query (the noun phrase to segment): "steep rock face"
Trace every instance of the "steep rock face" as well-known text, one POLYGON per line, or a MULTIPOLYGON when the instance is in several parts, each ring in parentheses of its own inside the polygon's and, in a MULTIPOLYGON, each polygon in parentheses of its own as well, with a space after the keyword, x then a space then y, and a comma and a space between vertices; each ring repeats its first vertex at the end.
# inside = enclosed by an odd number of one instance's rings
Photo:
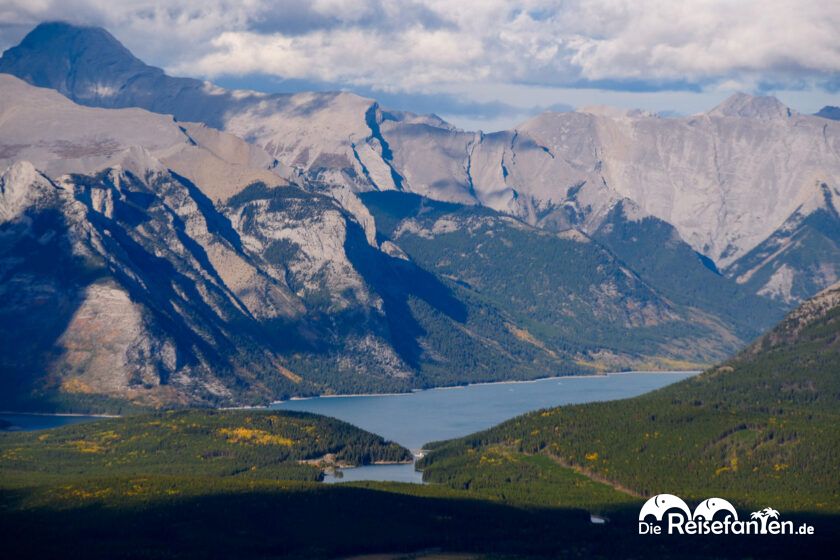
MULTIPOLYGON (((11 359, 4 371, 7 403, 60 394, 78 397, 75 403, 95 394, 124 398, 148 405, 178 402, 227 402, 235 395, 252 399, 268 391, 289 391, 294 384, 275 373, 270 361, 278 356, 269 349, 259 350, 263 338, 246 307, 222 279, 203 248, 213 246, 217 254, 239 253, 231 242, 212 236, 207 218, 190 195, 188 186, 168 172, 148 168, 142 177, 120 167, 112 167, 92 175, 62 175, 57 181, 56 192, 47 203, 33 204, 2 224, 3 289, 15 295, 3 305, 4 326, 23 325, 22 329, 4 330, 4 341, 14 345, 3 354, 11 359), (33 342, 24 338, 29 330, 41 331, 33 342)), ((273 281, 258 306, 273 304, 276 314, 285 318, 297 316, 302 308, 286 286, 273 281)))
POLYGON ((230 135, 141 110, 85 108, 48 89, 34 88, 9 75, 0 76, 0 140, 16 148, 0 160, 0 291, 5 295, 0 306, 3 406, 115 409, 109 398, 145 405, 252 403, 287 396, 326 392, 393 391, 433 385, 543 376, 546 370, 573 373, 590 370, 574 362, 583 347, 577 342, 561 353, 516 335, 519 328, 494 305, 470 299, 415 263, 395 243, 377 238, 373 218, 363 203, 345 187, 311 182, 300 188, 276 175, 272 157, 230 135))
POLYGON ((735 278, 738 283, 769 297, 787 302, 795 302, 806 299, 812 294, 836 282, 840 276, 840 269, 837 265, 840 260, 840 215, 837 210, 840 199, 840 189, 833 189, 824 182, 813 185, 813 195, 794 212, 771 236, 725 270, 726 274, 735 278))
MULTIPOLYGON (((649 113, 594 107, 571 113, 544 113, 512 130, 489 135, 460 131, 436 118, 384 110, 373 101, 346 93, 306 93, 287 95, 225 90, 197 80, 170 77, 138 60, 104 30, 43 23, 0 59, 0 72, 9 72, 37 85, 54 88, 82 104, 110 107, 136 106, 226 130, 265 148, 285 177, 298 177, 350 191, 399 190, 416 193, 433 199, 486 206, 548 229, 578 228, 592 235, 620 201, 632 201, 639 217, 652 216, 671 224, 687 243, 723 271, 749 268, 735 263, 773 237, 813 195, 813 185, 825 183, 833 193, 840 184, 840 126, 827 119, 795 113, 773 98, 736 94, 706 114, 680 118, 661 118, 649 113)), ((781 274, 794 282, 790 290, 779 290, 780 278, 748 286, 787 307, 811 293, 840 272, 840 263, 831 259, 818 263, 824 271, 817 283, 802 282, 806 269, 781 274)))
POLYGON ((387 141, 392 154, 393 166, 398 169, 401 177, 400 190, 412 192, 435 199, 463 203, 474 204, 477 200, 472 189, 470 170, 470 154, 476 139, 476 134, 455 130, 444 123, 388 121, 381 126, 383 136, 387 141))
POLYGON ((680 119, 666 119, 650 116, 611 118, 597 115, 569 116, 562 114, 537 117, 523 127, 541 144, 585 171, 598 167, 602 181, 621 196, 631 199, 646 213, 671 223, 691 246, 725 268, 769 236, 811 195, 813 182, 818 179, 829 184, 836 184, 840 170, 837 148, 840 139, 840 129, 820 119, 788 113, 774 100, 751 98, 755 106, 751 107, 742 96, 736 96, 708 114, 680 119), (595 139, 596 146, 580 145, 595 139))
POLYGON ((50 203, 57 196, 56 187, 49 178, 37 171, 29 161, 19 161, 9 166, 0 176, 0 218, 4 221, 14 220, 22 214, 27 208, 50 203))
POLYGON ((530 223, 561 229, 577 227, 590 233, 600 223, 604 215, 621 197, 609 187, 604 179, 596 132, 591 118, 582 114, 548 113, 525 124, 517 130, 489 135, 477 146, 475 172, 478 177, 496 174, 495 187, 493 181, 481 180, 475 188, 487 205, 506 209, 515 215, 520 215, 530 223))
MULTIPOLYGON (((416 384, 417 364, 408 365, 395 349, 390 320, 399 325, 407 320, 396 310, 389 314, 368 278, 360 276, 357 252, 375 262, 387 257, 368 244, 361 229, 332 199, 287 186, 270 188, 281 202, 274 208, 259 208, 267 201, 255 199, 254 190, 269 189, 260 183, 244 190, 236 204, 226 208, 232 220, 205 203, 192 184, 166 170, 148 169, 140 176, 117 165, 91 175, 62 175, 55 186, 45 177, 41 188, 55 190, 39 197, 2 224, 2 289, 12 295, 3 306, 4 330, 4 392, 9 403, 49 398, 56 405, 82 406, 98 395, 127 399, 142 405, 261 402, 289 395, 357 388, 365 390, 407 388, 416 384), (28 341, 33 330, 44 331, 33 343, 28 341)), ((4 175, 4 186, 20 167, 32 166, 19 162, 4 175)))
MULTIPOLYGON (((672 225, 683 240, 733 280, 736 271, 751 266, 738 261, 790 228, 790 222, 824 211, 833 217, 838 204, 840 127, 820 118, 794 114, 776 100, 737 95, 706 115, 677 119, 665 119, 646 114, 548 113, 535 117, 514 131, 463 139, 453 161, 460 162, 446 178, 420 184, 409 181, 410 189, 434 198, 450 199, 449 195, 435 191, 434 184, 462 184, 480 203, 549 229, 578 228, 593 235, 620 202, 633 208, 634 220, 651 216, 672 225)), ((780 292, 767 282, 750 284, 755 293, 766 295, 789 306, 829 284, 840 271, 834 250, 821 242, 798 244, 790 250, 809 265, 793 265, 792 289, 780 292), (821 270, 813 282, 806 280, 815 267, 821 270)), ((414 164, 421 168, 448 169, 444 158, 421 158, 414 164)), ((390 142, 399 162, 403 148, 399 135, 390 142)), ((417 154, 417 146, 406 143, 405 154, 417 154)), ((429 146, 422 154, 437 153, 429 146)))
MULTIPOLYGON (((735 349, 790 305, 838 278, 835 129, 830 120, 793 114, 774 100, 737 96, 707 114, 678 120, 600 108, 540 115, 512 131, 487 134, 460 131, 435 117, 388 111, 371 100, 344 93, 277 95, 222 90, 204 82, 171 77, 138 61, 105 31, 49 23, 0 58, 0 70, 57 90, 89 107, 75 105, 54 91, 34 88, 9 75, 0 75, 0 172, 0 214, 8 231, 9 271, 33 243, 47 248, 80 269, 66 281, 46 274, 32 284, 62 313, 43 337, 38 356, 51 356, 47 362, 15 364, 18 377, 49 371, 49 386, 85 395, 88 390, 148 402, 239 402, 315 392, 403 390, 437 384, 532 377, 557 372, 718 360, 735 349), (410 196, 423 194, 410 213, 385 213, 376 196, 410 196), (432 199, 458 203, 443 212, 432 199), (135 109, 104 109, 91 107, 144 107, 162 115, 135 109), (111 338, 104 328, 111 321, 120 326, 111 338), (44 227, 42 207, 57 223, 44 227), (157 266, 172 272, 158 280, 157 266)), ((34 272, 25 267, 0 282, 5 287, 24 285, 34 272)), ((14 308, 42 301, 31 293, 14 308)))
MULTIPOLYGON (((352 215, 330 198, 301 191, 268 170, 271 158, 240 140, 197 125, 178 125, 171 118, 138 110, 84 109, 50 90, 37 89, 7 75, 0 76, 0 138, 16 150, 5 154, 0 185, 2 256, 3 323, 5 396, 9 403, 45 396, 64 402, 87 402, 97 396, 125 398, 148 405, 196 402, 241 402, 330 389, 335 379, 324 378, 318 388, 288 368, 289 341, 304 340, 297 352, 316 354, 312 340, 323 337, 335 343, 335 354, 312 358, 323 364, 336 363, 338 353, 347 364, 357 364, 361 353, 341 352, 346 339, 330 325, 314 328, 320 298, 336 296, 336 305, 324 305, 323 314, 336 314, 349 307, 361 313, 380 313, 376 297, 348 260, 345 231, 352 229, 367 252, 378 253, 352 215), (227 200, 247 198, 255 190, 270 188, 253 179, 267 180, 282 198, 304 202, 283 210, 267 209, 246 225, 231 206, 215 206, 204 190, 227 200), (297 244, 278 268, 269 261, 280 253, 254 243, 253 232, 266 223, 271 239, 294 239, 297 244)), ((387 328, 376 344, 391 352, 392 365, 374 374, 407 376, 405 365, 390 349, 387 328)))
POLYGON ((240 233, 243 246, 251 253, 260 254, 269 266, 273 276, 284 278, 294 286, 298 296, 314 300, 320 297, 325 309, 335 312, 355 306, 379 306, 368 292, 363 280, 351 263, 345 249, 348 239, 348 223, 343 210, 333 199, 294 188, 272 188, 260 183, 255 183, 227 201, 226 213, 231 217, 233 228, 240 233))

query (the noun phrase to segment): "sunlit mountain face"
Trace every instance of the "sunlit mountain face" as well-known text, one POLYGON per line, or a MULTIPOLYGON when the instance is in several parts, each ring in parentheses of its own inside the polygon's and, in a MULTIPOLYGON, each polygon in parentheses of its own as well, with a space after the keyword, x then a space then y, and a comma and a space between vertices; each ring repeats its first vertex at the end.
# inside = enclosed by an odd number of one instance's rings
MULTIPOLYGON (((0 58, 4 78, 5 110, 17 118, 4 124, 7 192, 30 193, 29 183, 55 184, 46 204, 37 195, 8 196, 9 252, 19 256, 36 233, 13 224, 49 205, 68 240, 64 251, 90 253, 104 277, 63 288, 64 313, 24 361, 14 361, 16 392, 102 395, 159 402, 240 402, 327 391, 392 391, 442 384, 540 376, 546 368, 567 373, 672 363, 701 366, 723 358, 777 320, 786 309, 838 279, 838 127, 829 119, 798 114, 773 98, 736 94, 705 114, 676 118, 597 107, 535 116, 514 130, 488 134, 461 130, 436 117, 389 110, 373 100, 348 93, 269 94, 226 90, 195 79, 171 77, 139 60, 104 29, 56 23, 40 25, 0 58), (106 358, 96 358, 102 332, 78 317, 135 314, 106 358), (111 310, 102 293, 115 293, 114 305, 132 312, 111 310), (190 292, 173 287, 189 277, 190 292), (148 283, 174 274, 155 289, 148 283)), ((28 305, 10 305, 8 316, 31 315, 28 305)), ((27 283, 17 271, 6 282, 27 283)))
POLYGON ((811 558, 837 549, 840 335, 840 10, 828 2, 644 2, 524 0, 458 3, 423 0, 194 2, 46 1, 0 5, 0 539, 3 558, 196 558, 426 559, 459 558, 811 558), (663 534, 671 515, 684 516, 682 527, 755 527, 758 534, 663 534))

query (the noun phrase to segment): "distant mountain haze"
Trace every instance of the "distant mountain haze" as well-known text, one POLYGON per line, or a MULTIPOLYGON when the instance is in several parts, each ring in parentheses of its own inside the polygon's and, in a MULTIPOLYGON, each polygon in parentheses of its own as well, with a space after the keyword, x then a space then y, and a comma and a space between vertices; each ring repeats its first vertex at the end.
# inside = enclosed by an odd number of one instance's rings
POLYGON ((832 106, 825 106, 819 111, 814 115, 821 117, 833 120, 840 120, 840 107, 832 106))

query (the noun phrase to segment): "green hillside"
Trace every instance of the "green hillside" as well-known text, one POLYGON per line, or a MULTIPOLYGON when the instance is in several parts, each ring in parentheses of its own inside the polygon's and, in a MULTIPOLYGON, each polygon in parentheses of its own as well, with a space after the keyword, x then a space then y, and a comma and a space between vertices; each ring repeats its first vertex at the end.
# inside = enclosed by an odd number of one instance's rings
MULTIPOLYGON (((803 511, 840 512, 840 433, 836 429, 840 416, 840 286, 835 286, 789 315, 780 325, 733 359, 694 378, 633 399, 542 410, 510 420, 490 430, 448 442, 429 445, 434 450, 423 460, 424 479, 484 493, 522 495, 527 487, 537 503, 592 505, 591 495, 585 501, 570 495, 569 488, 543 483, 549 469, 567 467, 596 480, 602 480, 641 497, 670 492, 687 499, 702 499, 716 494, 741 505, 803 511), (535 456, 551 459, 528 476, 513 480, 505 471, 524 472, 521 464, 535 456), (546 492, 534 491, 533 484, 546 486, 546 492)), ((610 500, 602 500, 600 509, 610 509, 610 500)))
MULTIPOLYGON (((702 266, 695 254, 669 253, 673 258, 650 264, 651 273, 641 277, 603 245, 576 231, 557 233, 540 230, 485 208, 438 202, 410 194, 390 192, 370 192, 360 196, 375 218, 379 238, 395 242, 416 263, 445 280, 459 297, 480 301, 504 314, 519 336, 556 354, 576 358, 580 364, 597 364, 608 369, 639 368, 669 369, 702 367, 730 356, 759 332, 744 328, 720 311, 722 300, 732 301, 729 282, 702 266), (708 274, 713 280, 699 283, 715 286, 700 297, 696 292, 684 293, 669 284, 663 292, 653 280, 669 269, 674 284, 686 284, 678 272, 686 268, 686 262, 708 274)), ((752 326, 768 324, 764 316, 752 326)))
POLYGON ((221 479, 320 480, 322 469, 317 460, 335 464, 359 465, 380 462, 411 461, 409 450, 339 420, 306 413, 288 412, 186 410, 120 418, 67 426, 47 431, 0 433, 0 477, 3 487, 26 487, 59 481, 77 484, 68 486, 82 494, 117 491, 98 486, 93 490, 81 482, 99 477, 145 477, 146 484, 155 485, 155 477, 175 476, 212 477, 221 479))
MULTIPOLYGON (((606 558, 610 557, 679 559, 811 556, 837 544, 830 531, 811 539, 728 539, 712 538, 651 540, 630 532, 639 508, 630 497, 554 464, 546 457, 532 456, 524 461, 536 470, 501 470, 512 492, 529 487, 532 494, 521 499, 454 489, 443 485, 368 483, 328 485, 312 481, 319 471, 296 460, 332 451, 345 460, 379 460, 400 457, 402 449, 338 421, 311 415, 246 411, 214 413, 192 411, 142 416, 23 434, 0 435, 0 549, 7 558, 119 559, 344 558, 368 553, 380 559, 487 558, 606 558), (591 524, 589 512, 575 507, 540 507, 538 494, 552 488, 575 489, 570 496, 582 505, 610 502, 610 524, 591 524), (545 476, 540 486, 531 476, 545 476)), ((801 516, 818 527, 836 523, 837 517, 801 516)))
POLYGON ((838 519, 836 460, 837 382, 838 308, 823 313, 818 306, 805 309, 737 359, 687 382, 632 400, 543 411, 516 419, 486 432, 436 446, 426 461, 426 478, 442 484, 420 485, 376 483, 320 485, 320 467, 298 462, 333 455, 332 462, 356 464, 407 459, 408 451, 342 422, 309 414, 256 411, 181 411, 119 418, 37 432, 0 434, 0 539, 8 558, 83 558, 87 560, 125 558, 338 558, 377 553, 379 558, 439 558, 462 552, 470 558, 650 558, 761 558, 814 557, 838 545, 833 531, 838 519), (818 528, 815 538, 650 538, 634 533, 642 493, 673 491, 688 499, 719 493, 741 505, 770 505, 784 511, 799 509, 796 519, 818 528), (605 525, 590 524, 589 511, 605 511, 610 521, 605 525))
MULTIPOLYGON (((651 217, 635 220, 627 218, 624 203, 620 203, 610 213, 603 224, 593 234, 593 238, 606 247, 645 281, 674 303, 703 309, 726 322, 741 339, 751 341, 777 323, 791 307, 756 294, 762 285, 747 287, 720 273, 712 261, 695 252, 679 235, 676 229, 664 221, 651 217)), ((817 293, 819 289, 813 287, 809 294, 817 293)), ((799 294, 806 299, 808 294, 799 294)))

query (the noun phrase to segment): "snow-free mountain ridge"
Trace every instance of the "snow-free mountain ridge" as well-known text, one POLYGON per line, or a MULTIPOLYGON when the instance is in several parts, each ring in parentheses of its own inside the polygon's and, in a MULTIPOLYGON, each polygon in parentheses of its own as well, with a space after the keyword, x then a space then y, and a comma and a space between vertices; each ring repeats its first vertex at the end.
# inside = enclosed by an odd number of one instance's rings
POLYGON ((264 403, 285 396, 332 392, 395 391, 435 385, 544 376, 545 372, 572 373, 640 365, 666 367, 677 362, 706 363, 734 350, 749 336, 750 328, 704 304, 660 293, 604 247, 578 232, 550 233, 480 206, 439 203, 397 191, 364 193, 364 200, 345 187, 305 181, 293 184, 278 174, 285 171, 261 148, 222 131, 136 108, 108 109, 80 106, 54 90, 34 87, 10 75, 0 74, 0 363, 3 407, 114 410, 124 400, 143 405, 264 403), (539 304, 546 292, 560 295, 546 306, 539 304))
MULTIPOLYGON (((667 119, 643 112, 588 108, 579 112, 539 114, 514 130, 488 134, 458 130, 436 117, 384 110, 375 101, 347 93, 270 94, 226 90, 198 80, 170 77, 138 60, 105 30, 51 23, 40 25, 0 59, 0 71, 12 73, 36 85, 54 88, 81 104, 109 107, 139 107, 223 129, 258 145, 294 173, 316 181, 347 187, 356 192, 397 189, 444 201, 483 205, 518 217, 531 224, 554 229, 578 228, 588 233, 596 231, 619 200, 634 211, 634 219, 649 215, 671 224, 688 244, 728 276, 746 283, 742 259, 786 227, 797 213, 823 211, 833 215, 840 205, 840 123, 794 112, 774 98, 735 94, 705 114, 667 119)), ((821 232, 816 248, 802 248, 809 255, 800 266, 789 260, 762 261, 751 277, 767 278, 764 284, 752 287, 780 301, 793 303, 812 293, 807 276, 817 271, 819 289, 840 278, 840 264, 834 260, 838 242, 821 232), (771 279, 780 274, 791 278, 789 283, 771 279)))
POLYGON ((836 147, 839 123, 790 111, 775 99, 736 95, 706 114, 678 119, 593 107, 570 113, 543 113, 512 130, 488 134, 459 130, 436 117, 393 111, 351 93, 272 94, 225 90, 200 80, 170 77, 136 58, 105 30, 51 22, 39 26, 0 58, 0 291, 8 296, 0 308, 3 330, 3 384, 10 403, 47 399, 55 407, 118 398, 143 404, 264 402, 277 397, 328 392, 383 391, 629 367, 692 367, 728 356, 780 317, 784 310, 837 280, 840 262, 836 147))

